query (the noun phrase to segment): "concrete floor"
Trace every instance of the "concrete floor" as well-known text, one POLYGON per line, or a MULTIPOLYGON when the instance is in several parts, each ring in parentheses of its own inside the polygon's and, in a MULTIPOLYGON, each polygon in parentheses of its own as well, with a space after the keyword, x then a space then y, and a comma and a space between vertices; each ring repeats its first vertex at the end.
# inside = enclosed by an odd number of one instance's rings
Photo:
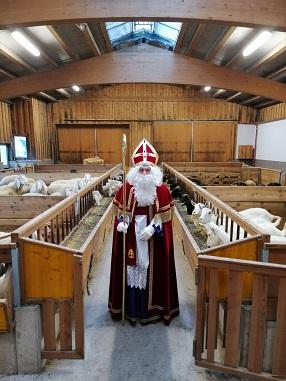
POLYGON ((143 381, 147 380, 178 381, 190 380, 195 381, 224 379, 225 380, 235 380, 236 378, 220 374, 215 374, 195 366, 192 354, 192 346, 194 331, 195 309, 195 289, 193 276, 183 252, 179 241, 175 238, 176 265, 180 306, 180 315, 172 321, 168 328, 161 322, 142 327, 139 323, 136 327, 131 327, 127 321, 124 327, 121 322, 112 322, 107 307, 111 248, 112 238, 109 233, 103 253, 97 260, 90 286, 91 295, 85 297, 85 360, 55 360, 47 363, 42 374, 21 376, 0 376, 0 381, 33 380, 81 381, 94 380, 107 381, 130 380, 143 381))

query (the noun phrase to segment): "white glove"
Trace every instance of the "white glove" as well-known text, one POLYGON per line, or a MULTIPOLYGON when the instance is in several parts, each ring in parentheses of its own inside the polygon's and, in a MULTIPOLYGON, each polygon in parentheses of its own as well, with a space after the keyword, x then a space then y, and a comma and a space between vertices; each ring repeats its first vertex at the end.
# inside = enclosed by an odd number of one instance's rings
POLYGON ((122 233, 126 234, 129 226, 129 218, 130 217, 126 216, 125 221, 125 223, 122 221, 118 223, 117 227, 117 231, 120 232, 124 232, 122 233))
POLYGON ((117 231, 119 232, 123 232, 125 234, 127 233, 128 227, 129 225, 127 223, 119 222, 117 226, 117 231))
POLYGON ((143 229, 139 235, 139 239, 144 241, 150 239, 154 233, 155 231, 154 227, 151 224, 149 225, 143 229))

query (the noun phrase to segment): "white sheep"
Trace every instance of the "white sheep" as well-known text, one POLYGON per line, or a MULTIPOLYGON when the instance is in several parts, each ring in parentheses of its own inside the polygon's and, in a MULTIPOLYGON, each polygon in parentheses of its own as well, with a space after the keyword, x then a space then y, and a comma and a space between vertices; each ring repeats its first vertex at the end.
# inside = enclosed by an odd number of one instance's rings
POLYGON ((267 221, 272 222, 273 219, 276 219, 275 223, 274 221, 274 226, 278 226, 281 221, 281 217, 279 216, 273 215, 266 210, 267 209, 259 208, 251 208, 241 211, 238 212, 241 217, 249 221, 253 220, 255 218, 262 218, 266 220, 267 221))
POLYGON ((37 180, 36 181, 31 187, 30 190, 30 194, 39 194, 46 195, 48 194, 48 190, 46 185, 43 180, 39 180, 41 179, 37 180))
POLYGON ((0 187, 0 196, 13 196, 17 195, 17 190, 15 188, 8 185, 4 185, 0 187))
POLYGON ((102 196, 98 190, 96 190, 92 192, 93 200, 97 203, 95 204, 99 206, 101 203, 102 196))
POLYGON ((211 247, 223 244, 228 243, 230 242, 230 238, 228 234, 224 231, 224 226, 222 225, 219 226, 214 223, 212 221, 205 225, 207 232, 207 247, 211 247))
POLYGON ((10 176, 6 176, 2 178, 0 182, 0 186, 2 186, 7 185, 15 180, 16 177, 17 179, 18 175, 8 175, 10 176))
POLYGON ((272 224, 268 222, 264 222, 262 223, 253 223, 253 226, 257 228, 258 230, 264 234, 268 234, 272 236, 275 236, 286 237, 286 222, 282 230, 280 230, 272 224))

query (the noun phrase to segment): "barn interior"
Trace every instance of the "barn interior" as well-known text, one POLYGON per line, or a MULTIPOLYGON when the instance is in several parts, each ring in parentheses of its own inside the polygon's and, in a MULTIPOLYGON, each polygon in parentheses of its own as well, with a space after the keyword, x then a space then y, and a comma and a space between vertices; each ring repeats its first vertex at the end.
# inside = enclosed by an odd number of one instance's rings
POLYGON ((15 0, 0 3, 0 272, 0 338, 0 378, 4 380, 66 380, 72 376, 85 380, 189 380, 247 379, 260 380, 286 379, 286 230, 286 150, 286 3, 282 0, 262 0, 227 2, 219 0, 152 1, 148 0, 105 2, 100 0, 26 1, 15 0), (162 322, 144 326, 112 321, 107 307, 114 218, 112 201, 132 163, 131 155, 142 139, 147 139, 157 150, 164 180, 174 199, 173 229, 180 312, 167 328, 162 322), (182 202, 183 197, 209 209, 215 217, 215 224, 223 228, 225 240, 215 233, 216 243, 211 244, 206 233, 201 234, 194 221, 190 201, 182 202), (273 229, 256 225, 239 213, 249 208, 262 208, 280 219, 273 229), (122 136, 126 136, 127 148, 123 149, 122 136))

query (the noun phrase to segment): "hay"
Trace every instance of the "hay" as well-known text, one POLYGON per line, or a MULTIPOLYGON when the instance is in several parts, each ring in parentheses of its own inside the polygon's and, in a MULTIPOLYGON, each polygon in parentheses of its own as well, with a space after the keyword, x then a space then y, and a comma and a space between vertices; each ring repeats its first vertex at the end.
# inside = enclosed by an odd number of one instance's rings
POLYGON ((175 201, 175 205, 179 213, 188 229, 201 250, 207 249, 207 247, 206 240, 201 237, 201 236, 197 234, 195 225, 194 224, 190 219, 190 215, 188 214, 185 206, 182 206, 179 200, 173 200, 175 201))
POLYGON ((88 215, 83 218, 78 226, 71 235, 64 243, 63 245, 70 248, 75 250, 79 250, 86 240, 91 232, 99 221, 112 201, 112 198, 107 197, 103 197, 101 201, 101 205, 93 207, 88 214, 88 215))

